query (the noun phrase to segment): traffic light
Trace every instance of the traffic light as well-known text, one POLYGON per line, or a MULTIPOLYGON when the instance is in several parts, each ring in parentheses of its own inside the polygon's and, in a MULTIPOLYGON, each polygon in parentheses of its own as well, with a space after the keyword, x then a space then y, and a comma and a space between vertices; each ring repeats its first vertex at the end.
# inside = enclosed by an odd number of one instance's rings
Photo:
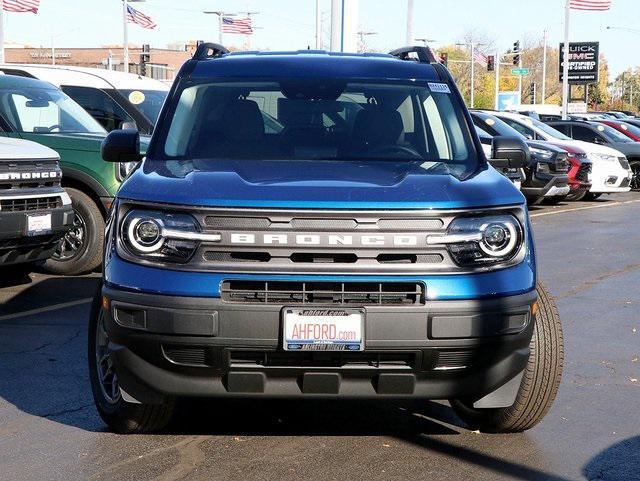
POLYGON ((519 40, 513 43, 513 54, 514 52, 513 61, 513 65, 518 66, 520 63, 520 53, 519 55, 520 49, 520 42, 519 40))
POLYGON ((495 57, 494 55, 491 55, 487 56, 487 71, 489 71, 490 72, 495 70, 495 57))
POLYGON ((448 53, 446 52, 441 52, 439 55, 441 65, 442 63, 446 68, 448 65, 448 53))
POLYGON ((529 92, 531 100, 531 104, 535 104, 536 96, 536 85, 535 83, 531 83, 530 88, 530 92, 529 92))
POLYGON ((147 69, 146 71, 147 64, 150 62, 150 45, 148 44, 143 44, 142 49, 142 51, 140 55, 140 75, 142 76, 146 76, 147 69))

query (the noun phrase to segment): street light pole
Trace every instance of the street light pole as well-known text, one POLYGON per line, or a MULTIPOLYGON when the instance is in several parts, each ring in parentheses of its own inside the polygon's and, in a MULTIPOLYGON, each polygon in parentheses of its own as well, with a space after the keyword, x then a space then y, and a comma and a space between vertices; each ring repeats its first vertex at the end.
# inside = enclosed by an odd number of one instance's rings
POLYGON ((470 44, 471 56, 471 82, 470 89, 471 87, 470 98, 470 108, 474 108, 475 73, 475 45, 472 40, 470 44))
POLYGON ((201 13, 216 15, 218 18, 218 41, 220 45, 223 45, 223 17, 228 16, 232 16, 236 14, 227 13, 223 11, 204 11, 201 13))
POLYGON ((413 23, 414 1, 412 0, 407 0, 407 9, 406 40, 406 45, 409 46, 413 43, 413 23))
POLYGON ((570 1, 566 0, 565 9, 565 30, 564 35, 563 56, 564 60, 563 65, 562 99, 562 119, 567 121, 568 115, 569 79, 569 66, 570 62, 569 55, 569 43, 570 35, 569 37, 570 28, 569 30, 570 14, 570 1))
POLYGON ((544 106, 546 98, 546 78, 547 56, 547 30, 545 29, 543 33, 543 57, 542 80, 542 97, 541 102, 544 106))
POLYGON ((5 52, 4 31, 4 11, 2 3, 2 0, 0 0, 0 63, 5 63, 5 52))
POLYGON ((320 0, 316 0, 316 8, 315 31, 316 29, 315 38, 315 50, 322 50, 322 16, 321 9, 320 0))
POLYGON ((496 51, 495 56, 494 64, 495 74, 495 110, 498 110, 499 106, 499 98, 500 84, 499 86, 500 78, 500 55, 498 51, 496 51))

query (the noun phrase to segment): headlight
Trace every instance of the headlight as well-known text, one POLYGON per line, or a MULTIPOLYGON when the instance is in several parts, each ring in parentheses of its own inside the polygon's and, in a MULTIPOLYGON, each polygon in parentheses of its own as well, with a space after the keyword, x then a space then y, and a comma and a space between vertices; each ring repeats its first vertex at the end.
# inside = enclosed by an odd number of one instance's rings
POLYGON ((549 173, 551 172, 549 164, 541 162, 537 162, 536 165, 536 171, 540 173, 549 173))
POLYGON ((603 161, 609 161, 613 162, 617 161, 617 157, 612 155, 602 154, 597 154, 593 153, 588 155, 592 160, 603 161))
POLYGON ((552 151, 538 148, 529 146, 529 149, 531 154, 540 158, 547 160, 552 158, 554 154, 552 151))
POLYGON ((134 209, 126 214, 119 230, 119 253, 126 258, 133 257, 163 262, 184 263, 188 261, 202 241, 219 242, 221 238, 220 234, 208 234, 200 232, 198 224, 192 216, 186 214, 149 211, 134 209))
POLYGON ((125 180, 138 164, 138 162, 119 162, 118 165, 118 172, 117 177, 119 181, 125 180))
POLYGON ((508 261, 514 258, 521 249, 524 237, 522 228, 518 220, 513 215, 492 215, 479 217, 460 217, 453 220, 448 229, 446 235, 433 235, 427 237, 427 244, 432 245, 445 244, 455 262, 460 265, 495 264, 508 261))

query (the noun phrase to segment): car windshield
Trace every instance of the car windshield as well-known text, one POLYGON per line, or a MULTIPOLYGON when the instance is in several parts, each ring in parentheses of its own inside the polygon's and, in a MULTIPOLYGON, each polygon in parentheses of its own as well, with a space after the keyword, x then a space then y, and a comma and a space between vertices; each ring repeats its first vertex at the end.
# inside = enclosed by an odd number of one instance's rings
POLYGON ((526 138, 522 134, 499 118, 491 115, 480 115, 473 113, 472 117, 474 124, 493 136, 510 136, 522 138, 526 138))
POLYGON ((0 89, 3 116, 17 132, 46 134, 51 133, 106 133, 105 129, 79 105, 60 90, 40 88, 20 88, 16 89, 0 89))
POLYGON ((463 115, 463 110, 444 83, 374 83, 350 82, 340 79, 284 79, 279 81, 264 81, 187 84, 182 90, 171 114, 172 120, 167 132, 163 150, 154 158, 176 159, 312 160, 416 161, 439 164, 444 171, 457 175, 474 171, 478 161, 463 115))
POLYGON ((120 89, 119 92, 132 104, 149 120, 151 124, 155 125, 162 106, 166 98, 168 93, 167 91, 153 90, 134 90, 120 89))
POLYGON ((614 128, 608 125, 602 124, 597 124, 597 130, 608 140, 612 142, 623 143, 629 143, 634 142, 631 138, 620 132, 614 128))

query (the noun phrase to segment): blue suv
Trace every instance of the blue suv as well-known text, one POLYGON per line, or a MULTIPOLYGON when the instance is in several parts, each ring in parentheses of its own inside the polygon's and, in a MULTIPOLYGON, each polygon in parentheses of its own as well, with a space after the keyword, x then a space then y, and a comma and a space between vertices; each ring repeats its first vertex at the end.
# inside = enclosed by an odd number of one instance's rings
MULTIPOLYGON (((163 107, 145 159, 121 186, 110 212, 105 235, 104 279, 90 315, 89 360, 93 393, 99 413, 112 430, 122 433, 156 431, 168 424, 178 397, 228 398, 447 399, 467 425, 493 432, 515 432, 530 428, 542 419, 553 402, 560 380, 563 359, 562 332, 557 312, 546 289, 536 284, 536 263, 531 229, 524 196, 487 162, 460 94, 449 72, 427 48, 409 47, 388 54, 342 54, 319 51, 230 53, 217 44, 203 44, 181 69, 163 107)), ((142 160, 137 131, 115 129, 101 145, 105 161, 126 162, 142 160)), ((522 139, 495 137, 492 148, 492 163, 519 169, 529 155, 522 139)))

